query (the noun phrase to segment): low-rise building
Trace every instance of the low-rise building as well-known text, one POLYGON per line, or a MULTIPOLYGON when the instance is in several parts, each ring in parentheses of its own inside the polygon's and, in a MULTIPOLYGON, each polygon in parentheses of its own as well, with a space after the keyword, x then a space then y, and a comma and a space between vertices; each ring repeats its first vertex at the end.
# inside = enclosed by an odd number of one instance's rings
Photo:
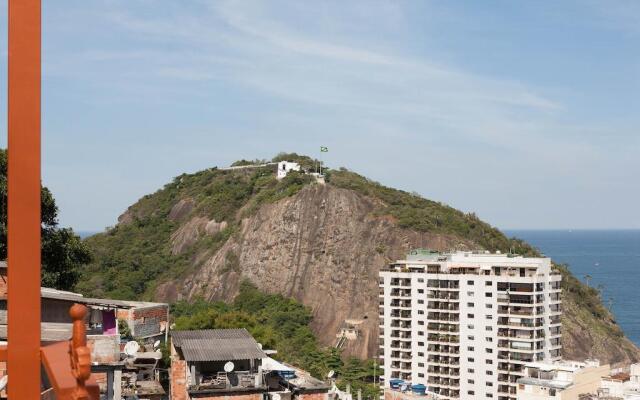
POLYGON ((600 390, 599 389, 597 399, 602 400, 640 400, 640 363, 637 363, 602 378, 600 390))
POLYGON ((579 362, 563 360, 551 363, 533 363, 525 364, 525 376, 517 380, 517 400, 581 400, 585 394, 597 394, 602 377, 610 373, 610 365, 601 365, 597 360, 590 360, 583 362, 579 362))
POLYGON ((301 165, 295 162, 284 161, 280 161, 277 165, 277 179, 282 179, 286 177, 289 172, 294 171, 301 171, 301 165))
MULTIPOLYGON (((87 344, 91 351, 93 375, 100 386, 104 400, 119 400, 128 394, 137 395, 139 399, 155 400, 165 394, 158 381, 155 373, 145 375, 135 363, 138 354, 127 357, 123 354, 124 342, 131 340, 141 343, 141 356, 145 352, 157 353, 158 344, 166 340, 168 334, 169 304, 94 298, 89 298, 77 293, 42 287, 41 292, 41 340, 43 345, 54 342, 70 340, 72 331, 72 321, 68 311, 74 303, 83 304, 88 308, 87 327, 87 344), (126 338, 119 326, 127 327, 126 338)), ((6 262, 0 262, 0 341, 7 341, 7 266, 6 262)), ((7 366, 0 362, 0 376, 4 375, 7 366)), ((143 370, 149 371, 148 362, 143 370)), ((0 392, 0 399, 7 395, 0 392)))
POLYGON ((311 376, 306 372, 276 361, 269 357, 246 329, 213 329, 211 330, 179 331, 172 332, 171 341, 171 400, 207 399, 242 400, 262 400, 268 398, 274 400, 326 400, 330 386, 311 376))

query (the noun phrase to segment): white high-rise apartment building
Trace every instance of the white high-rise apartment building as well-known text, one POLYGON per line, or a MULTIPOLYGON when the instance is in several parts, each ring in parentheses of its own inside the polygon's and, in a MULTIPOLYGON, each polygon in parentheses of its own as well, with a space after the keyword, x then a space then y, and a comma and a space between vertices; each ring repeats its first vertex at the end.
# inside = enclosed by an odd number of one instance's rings
POLYGON ((439 399, 479 399, 516 400, 516 380, 524 376, 524 364, 531 362, 552 362, 561 358, 561 301, 560 274, 552 269, 550 258, 528 258, 516 255, 467 252, 441 254, 426 250, 414 250, 403 260, 391 264, 380 271, 380 356, 384 369, 384 384, 386 388, 403 382, 427 386, 427 392, 436 394, 439 399))

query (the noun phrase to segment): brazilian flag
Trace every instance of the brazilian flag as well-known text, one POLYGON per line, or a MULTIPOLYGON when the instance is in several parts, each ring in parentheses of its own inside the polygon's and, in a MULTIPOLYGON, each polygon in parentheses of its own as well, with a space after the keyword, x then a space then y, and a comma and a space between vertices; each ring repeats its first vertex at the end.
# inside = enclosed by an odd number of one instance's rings
POLYGON ((321 152, 328 152, 328 147, 321 146, 320 149, 321 152))

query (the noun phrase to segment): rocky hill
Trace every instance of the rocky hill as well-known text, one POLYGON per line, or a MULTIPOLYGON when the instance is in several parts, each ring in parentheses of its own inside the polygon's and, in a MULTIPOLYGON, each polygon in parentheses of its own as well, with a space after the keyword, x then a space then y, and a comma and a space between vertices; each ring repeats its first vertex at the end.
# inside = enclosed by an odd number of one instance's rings
MULTIPOLYGON (((96 296, 133 297, 168 301, 199 298, 230 300, 236 295, 241 281, 247 279, 266 292, 284 294, 295 298, 311 308, 314 315, 313 329, 325 345, 335 344, 336 334, 347 320, 358 323, 362 336, 347 344, 347 352, 362 357, 373 357, 377 349, 378 321, 378 269, 390 261, 401 258, 410 248, 425 247, 439 250, 478 249, 509 251, 536 256, 538 251, 520 240, 510 239, 472 214, 465 214, 445 205, 408 193, 385 187, 344 169, 328 171, 326 184, 317 183, 308 175, 292 173, 279 182, 270 167, 231 170, 212 169, 178 177, 156 193, 143 197, 120 217, 117 226, 86 240, 94 255, 94 262, 86 271, 80 291, 96 296)), ((595 357, 614 363, 640 359, 640 352, 624 335, 607 309, 602 305, 597 291, 582 284, 564 266, 558 266, 564 276, 564 303, 565 311, 563 341, 565 357, 576 359, 595 357)), ((296 159, 309 168, 314 160, 295 155, 284 155, 279 158, 296 159)))

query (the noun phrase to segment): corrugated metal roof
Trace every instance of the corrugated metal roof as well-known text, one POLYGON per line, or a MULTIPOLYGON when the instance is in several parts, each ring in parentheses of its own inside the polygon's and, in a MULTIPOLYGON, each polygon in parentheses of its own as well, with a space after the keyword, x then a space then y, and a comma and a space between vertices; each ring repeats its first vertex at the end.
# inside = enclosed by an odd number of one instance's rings
POLYGON ((212 330, 180 331, 172 331, 172 341, 174 346, 181 349, 184 359, 188 361, 221 361, 255 359, 267 358, 267 356, 260 348, 258 344, 246 329, 214 329, 212 330))

